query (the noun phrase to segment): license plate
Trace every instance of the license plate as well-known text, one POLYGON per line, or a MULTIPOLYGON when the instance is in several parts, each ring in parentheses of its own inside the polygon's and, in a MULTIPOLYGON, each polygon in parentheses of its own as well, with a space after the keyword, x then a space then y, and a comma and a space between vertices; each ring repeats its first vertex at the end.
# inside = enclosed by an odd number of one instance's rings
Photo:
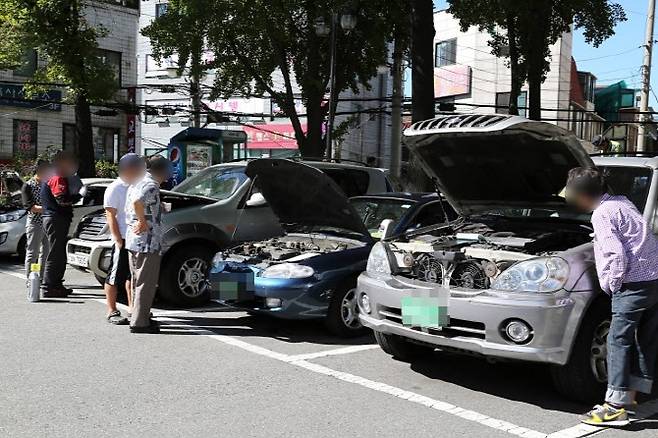
POLYGON ((89 256, 87 255, 69 254, 67 256, 67 262, 72 265, 80 267, 88 268, 89 264, 89 256))
POLYGON ((401 299, 401 312, 403 325, 410 327, 430 328, 439 329, 449 325, 448 300, 449 293, 448 289, 442 288, 438 288, 427 291, 419 291, 412 294, 401 299))
POLYGON ((253 273, 222 273, 218 274, 211 274, 211 298, 215 300, 224 301, 246 301, 253 300, 255 296, 254 277, 253 273))

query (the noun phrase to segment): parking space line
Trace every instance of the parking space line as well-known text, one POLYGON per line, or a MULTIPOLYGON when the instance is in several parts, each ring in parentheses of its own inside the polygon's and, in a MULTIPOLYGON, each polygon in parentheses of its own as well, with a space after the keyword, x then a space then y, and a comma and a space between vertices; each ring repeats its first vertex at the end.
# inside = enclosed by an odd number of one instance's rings
POLYGON ((2 268, 0 268, 0 273, 15 277, 23 280, 27 280, 27 277, 23 274, 18 271, 12 271, 2 268))
POLYGON ((380 347, 375 344, 369 344, 367 345, 359 345, 349 346, 341 348, 329 350, 322 351, 314 353, 301 354, 297 355, 291 356, 291 360, 310 360, 329 356, 342 355, 354 353, 373 349, 377 349, 380 347))

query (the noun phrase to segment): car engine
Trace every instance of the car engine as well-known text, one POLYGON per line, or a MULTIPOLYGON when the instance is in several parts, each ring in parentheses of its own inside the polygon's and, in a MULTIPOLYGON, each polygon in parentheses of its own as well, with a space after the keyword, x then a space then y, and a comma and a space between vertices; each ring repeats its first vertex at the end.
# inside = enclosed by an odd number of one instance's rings
POLYGON ((494 229, 484 224, 467 224, 452 234, 436 235, 428 234, 391 242, 390 247, 394 254, 397 267, 397 274, 417 280, 430 283, 447 284, 452 287, 479 290, 488 288, 493 280, 503 271, 515 263, 538 256, 548 255, 591 241, 589 229, 580 225, 547 231, 547 227, 531 227, 522 230, 494 229))
POLYGON ((266 266, 270 264, 284 262, 294 262, 303 260, 323 254, 344 250, 363 245, 363 243, 346 239, 332 238, 322 235, 300 235, 290 234, 283 237, 270 239, 265 241, 245 243, 226 252, 224 259, 259 266, 266 266))

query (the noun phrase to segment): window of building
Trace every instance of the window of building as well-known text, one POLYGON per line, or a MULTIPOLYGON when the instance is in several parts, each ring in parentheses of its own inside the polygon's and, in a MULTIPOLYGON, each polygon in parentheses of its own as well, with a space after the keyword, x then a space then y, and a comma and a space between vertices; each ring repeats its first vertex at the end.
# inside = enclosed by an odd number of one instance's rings
POLYGON ((99 49, 99 56, 102 62, 110 66, 114 72, 118 87, 122 86, 121 85, 122 67, 122 56, 121 52, 111 51, 112 50, 99 49))
POLYGON ((435 55, 435 67, 442 67, 456 64, 457 39, 451 39, 449 40, 442 41, 436 44, 435 55))
POLYGON ((38 122, 31 120, 15 120, 13 122, 13 156, 16 157, 34 159, 37 155, 37 149, 38 145, 37 140, 37 132, 38 122))
POLYGON ((155 5, 155 17, 158 18, 166 13, 168 8, 168 3, 159 3, 155 5))
MULTIPOLYGON (((496 93, 496 113, 501 114, 509 114, 510 92, 504 92, 502 93, 496 93)), ((523 91, 518 95, 517 101, 517 105, 518 111, 520 116, 525 117, 527 112, 525 108, 527 107, 527 92, 523 91)))
MULTIPOLYGON (((119 150, 119 128, 102 127, 94 126, 92 129, 92 140, 94 148, 94 155, 96 160, 115 161, 120 153, 125 152, 125 147, 119 150)), ((79 152, 75 143, 75 125, 71 124, 63 124, 63 142, 62 140, 63 149, 72 151, 77 155, 79 152)))
POLYGON ((24 54, 22 58, 20 67, 13 70, 13 74, 17 76, 30 77, 34 75, 37 69, 38 65, 38 58, 36 50, 32 49, 28 49, 24 54))

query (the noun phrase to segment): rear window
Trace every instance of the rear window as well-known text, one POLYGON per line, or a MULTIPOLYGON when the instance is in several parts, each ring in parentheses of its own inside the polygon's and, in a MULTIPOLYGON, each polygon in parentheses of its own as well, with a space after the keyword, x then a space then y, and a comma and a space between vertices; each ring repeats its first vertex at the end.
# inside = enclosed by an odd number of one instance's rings
POLYGON ((370 182, 369 172, 355 169, 322 168, 321 170, 331 178, 343 191, 348 197, 360 196, 368 193, 368 189, 370 182))

